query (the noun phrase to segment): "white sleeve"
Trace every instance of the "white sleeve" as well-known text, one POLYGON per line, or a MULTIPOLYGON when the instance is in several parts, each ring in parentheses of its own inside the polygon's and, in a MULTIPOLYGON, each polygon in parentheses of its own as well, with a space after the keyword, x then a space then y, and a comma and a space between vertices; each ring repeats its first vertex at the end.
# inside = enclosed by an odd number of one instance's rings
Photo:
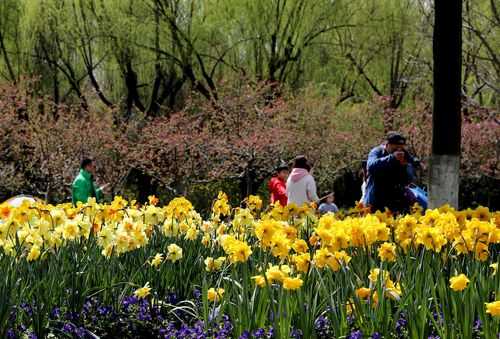
POLYGON ((317 192, 316 184, 314 179, 311 175, 309 179, 307 182, 306 191, 307 189, 307 195, 310 202, 317 202, 319 199, 317 192))

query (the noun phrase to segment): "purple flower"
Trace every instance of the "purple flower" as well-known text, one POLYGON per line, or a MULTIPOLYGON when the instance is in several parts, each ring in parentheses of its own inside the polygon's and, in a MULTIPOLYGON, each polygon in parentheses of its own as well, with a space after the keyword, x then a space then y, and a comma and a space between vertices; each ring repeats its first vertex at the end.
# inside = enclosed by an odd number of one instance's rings
POLYGON ((239 339, 250 339, 251 337, 251 335, 249 331, 246 330, 240 335, 239 339))
POLYGON ((197 336, 204 336, 204 325, 203 321, 198 320, 194 325, 194 331, 197 336))
POLYGON ((167 327, 167 328, 160 329, 159 332, 160 336, 165 339, 176 338, 177 334, 177 329, 176 331, 175 326, 173 323, 169 323, 169 324, 167 327))
POLYGON ((296 339, 301 339, 302 337, 302 331, 299 329, 292 329, 291 334, 291 338, 296 339))
POLYGON ((202 296, 202 292, 198 289, 196 287, 193 291, 193 295, 196 300, 200 300, 202 296))
POLYGON ((191 334, 191 330, 187 325, 183 324, 177 333, 178 337, 181 338, 186 338, 190 336, 191 334))
POLYGON ((228 333, 232 332, 233 328, 233 326, 228 316, 224 315, 223 318, 223 330, 228 333))
POLYGON ((348 339, 362 339, 363 335, 364 334, 360 331, 362 330, 355 330, 351 332, 347 338, 348 339))
POLYGON ((14 329, 10 328, 9 328, 6 333, 6 335, 7 339, 16 339, 17 337, 16 333, 15 333, 14 329))
POLYGON ((87 330, 84 328, 82 327, 78 327, 80 328, 75 329, 75 334, 77 337, 78 338, 85 338, 86 334, 87 334, 87 330))
POLYGON ((98 314, 102 316, 105 316, 111 313, 112 309, 110 306, 99 306, 97 309, 98 314))
POLYGON ((31 317, 32 315, 32 309, 31 305, 30 305, 26 303, 21 303, 20 308, 21 306, 21 309, 25 312, 31 317))
POLYGON ((76 326, 71 323, 65 323, 62 330, 66 333, 71 334, 75 332, 76 326))
POLYGON ((315 321, 315 328, 318 332, 322 333, 328 331, 330 325, 329 321, 327 317, 320 315, 315 321))
POLYGON ((51 311, 50 316, 50 318, 54 319, 58 319, 60 317, 61 313, 61 312, 60 308, 56 307, 51 311))
POLYGON ((478 319, 474 322, 473 329, 473 330, 477 332, 481 330, 482 326, 482 323, 480 319, 478 319))
POLYGON ((431 335, 426 339, 439 339, 441 338, 437 335, 431 335))
POLYGON ((261 328, 258 329, 253 332, 253 337, 259 338, 263 338, 266 336, 266 332, 265 329, 261 328))
POLYGON ((401 314, 399 319, 397 321, 395 327, 397 333, 400 334, 401 334, 406 327, 407 325, 407 321, 404 316, 405 315, 401 314))
POLYGON ((371 336, 370 338, 373 339, 382 339, 382 335, 380 333, 376 332, 374 332, 371 336))
POLYGON ((30 332, 28 335, 28 339, 38 339, 37 335, 33 332, 30 332))
POLYGON ((132 296, 127 297, 123 299, 122 303, 123 309, 127 312, 129 311, 129 307, 132 305, 136 305, 139 300, 136 296, 132 295, 132 296))
POLYGON ((178 300, 178 296, 175 293, 171 292, 170 294, 169 292, 166 298, 167 303, 174 305, 177 304, 178 300))
POLYGON ((137 319, 141 321, 151 321, 152 319, 152 317, 148 310, 146 309, 141 308, 138 313, 137 315, 137 319))
POLYGON ((65 313, 65 319, 69 321, 73 321, 79 318, 79 317, 78 313, 74 312, 71 312, 69 311, 65 313))
POLYGON ((83 308, 83 313, 87 313, 91 310, 92 306, 92 304, 90 300, 88 300, 84 303, 83 308))

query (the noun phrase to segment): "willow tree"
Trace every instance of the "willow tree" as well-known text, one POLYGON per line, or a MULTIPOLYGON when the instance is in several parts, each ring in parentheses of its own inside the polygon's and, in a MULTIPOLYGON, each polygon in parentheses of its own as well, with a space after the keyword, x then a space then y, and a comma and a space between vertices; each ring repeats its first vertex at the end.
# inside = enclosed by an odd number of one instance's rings
MULTIPOLYGON (((432 25, 433 9, 426 0, 390 0, 384 1, 344 0, 38 0, 1 0, 0 5, 0 80, 15 82, 22 76, 38 78, 38 93, 52 95, 57 102, 80 102, 83 108, 112 108, 128 117, 152 116, 177 109, 182 107, 184 94, 193 90, 210 101, 217 101, 220 81, 237 84, 267 81, 289 87, 295 91, 312 84, 322 92, 338 97, 337 104, 370 100, 374 95, 389 98, 387 105, 388 112, 408 103, 428 99, 432 92, 432 25)), ((464 20, 464 61, 462 89, 469 100, 486 106, 498 103, 500 69, 497 52, 500 47, 497 37, 499 18, 497 4, 491 0, 466 0, 464 20)))

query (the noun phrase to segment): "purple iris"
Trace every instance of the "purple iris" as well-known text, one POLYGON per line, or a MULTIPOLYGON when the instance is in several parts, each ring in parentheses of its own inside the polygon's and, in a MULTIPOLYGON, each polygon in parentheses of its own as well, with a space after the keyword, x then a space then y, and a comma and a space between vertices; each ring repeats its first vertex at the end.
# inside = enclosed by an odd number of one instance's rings
POLYGON ((30 305, 26 303, 21 303, 21 306, 20 304, 21 309, 25 312, 31 317, 32 315, 33 314, 31 305, 30 305))
POLYGON ((79 314, 75 312, 67 311, 69 312, 66 312, 64 316, 66 320, 70 321, 74 321, 78 319, 79 318, 79 314))
POLYGON ((405 329, 407 325, 407 321, 402 313, 400 317, 397 321, 395 327, 396 331, 398 334, 402 334, 403 330, 405 329))
POLYGON ((296 339, 301 339, 303 335, 301 330, 299 329, 292 329, 291 334, 291 338, 296 339))
POLYGON ((65 323, 62 330, 64 330, 62 331, 69 334, 73 334, 75 332, 76 328, 76 326, 74 324, 70 323, 65 323))
POLYGON ((129 311, 129 307, 132 305, 133 305, 137 304, 139 300, 136 296, 132 295, 125 298, 124 299, 122 302, 123 309, 127 312, 129 311))
POLYGON ((264 338, 266 337, 266 333, 265 329, 261 328, 258 329, 253 332, 253 337, 258 338, 264 338))
POLYGON ((364 334, 360 331, 362 330, 355 330, 351 332, 347 338, 350 339, 362 339, 363 335, 364 334))
POLYGON ((14 329, 10 328, 9 328, 6 333, 6 335, 7 339, 16 339, 17 337, 16 333, 15 333, 14 329))
POLYGON ((251 337, 251 335, 249 331, 245 330, 246 331, 243 331, 239 338, 240 339, 250 339, 251 337))
POLYGON ((112 309, 110 306, 99 306, 97 309, 98 314, 102 316, 105 316, 111 313, 112 309))
POLYGON ((315 320, 315 328, 318 332, 323 333, 327 331, 329 329, 330 325, 328 318, 322 315, 315 320))
POLYGON ((200 300, 202 296, 202 292, 198 289, 196 287, 193 291, 193 295, 196 300, 200 300))
POLYGON ((75 329, 75 334, 77 338, 85 338, 86 334, 87 334, 87 330, 86 329, 82 327, 79 327, 75 329))
POLYGON ((177 304, 178 300, 178 296, 174 293, 172 292, 168 294, 166 298, 167 303, 174 305, 177 304))
POLYGON ((61 314, 61 312, 60 308, 56 307, 51 311, 50 318, 55 319, 56 319, 60 318, 61 314))

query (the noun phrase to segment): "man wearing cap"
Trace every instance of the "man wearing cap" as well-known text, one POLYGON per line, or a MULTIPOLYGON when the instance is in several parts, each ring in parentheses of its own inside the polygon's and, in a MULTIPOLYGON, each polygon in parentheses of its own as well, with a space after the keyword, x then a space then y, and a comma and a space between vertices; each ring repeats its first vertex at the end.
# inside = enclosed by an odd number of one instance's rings
POLYGON ((383 211, 387 208, 393 212, 405 212, 409 210, 411 203, 406 194, 406 187, 413 179, 414 168, 413 170, 414 158, 405 150, 406 140, 404 136, 397 132, 389 132, 386 137, 386 141, 381 145, 374 148, 369 152, 367 163, 367 170, 368 174, 365 197, 363 203, 371 207, 372 211, 378 210, 383 211))
POLYGON ((287 165, 282 164, 275 169, 275 173, 268 183, 268 187, 270 192, 270 201, 273 205, 277 200, 281 206, 286 206, 287 204, 286 182, 289 172, 287 165))

